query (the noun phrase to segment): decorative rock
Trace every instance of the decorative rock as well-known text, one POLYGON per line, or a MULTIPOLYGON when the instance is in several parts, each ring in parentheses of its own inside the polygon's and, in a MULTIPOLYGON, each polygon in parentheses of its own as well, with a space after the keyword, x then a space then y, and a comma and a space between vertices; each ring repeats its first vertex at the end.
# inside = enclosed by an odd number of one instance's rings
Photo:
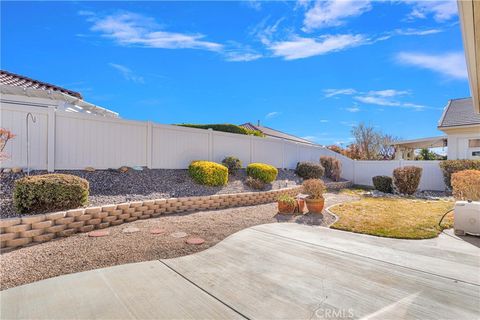
POLYGON ((161 234, 165 233, 165 230, 160 228, 153 228, 155 229, 151 229, 150 232, 152 234, 161 234))
POLYGON ((188 234, 184 232, 175 232, 169 235, 175 238, 183 238, 187 236, 188 236, 188 234))
POLYGON ((109 231, 107 230, 98 230, 90 232, 88 234, 89 237, 100 237, 109 236, 109 231))
POLYGON ((94 214, 98 213, 102 211, 102 208, 100 207, 88 207, 90 208, 86 208, 85 211, 86 214, 94 214))
POLYGON ((102 206, 102 211, 107 212, 111 212, 117 209, 117 205, 104 205, 106 206, 102 206))
POLYGON ((128 172, 129 168, 130 167, 124 166, 123 166, 119 168, 119 171, 123 173, 124 173, 128 172))
POLYGON ((135 233, 140 231, 140 229, 135 227, 128 227, 126 228, 125 228, 121 231, 124 233, 128 234, 135 233))
POLYGON ((75 217, 75 221, 84 221, 91 220, 92 218, 92 216, 87 214, 86 214, 79 216, 75 217))
POLYGON ((19 173, 23 171, 24 170, 20 167, 13 167, 11 170, 12 173, 19 173))
POLYGON ((89 220, 85 223, 88 225, 97 225, 101 223, 101 219, 97 218, 89 220))
POLYGON ((108 216, 108 212, 97 212, 99 213, 94 213, 91 215, 95 218, 100 218, 102 219, 108 216))
POLYGON ((84 170, 88 172, 94 172, 95 170, 95 168, 91 167, 86 167, 84 170))
POLYGON ((94 230, 95 226, 93 225, 88 225, 86 226, 80 227, 79 230, 81 232, 89 232, 93 230, 94 230))
POLYGON ((50 227, 45 230, 49 233, 55 233, 60 232, 68 228, 67 227, 66 225, 56 225, 51 227, 50 227))
POLYGON ((193 238, 188 238, 186 241, 187 244, 196 245, 200 245, 204 243, 205 241, 204 239, 197 237, 191 237, 193 238))
POLYGON ((102 229, 106 228, 110 226, 110 223, 108 222, 105 222, 98 224, 97 228, 102 229))
POLYGON ((143 203, 142 201, 137 201, 135 202, 131 202, 130 204, 130 208, 135 208, 140 207, 144 204, 143 203))
POLYGON ((6 241, 6 246, 9 247, 16 247, 25 245, 29 244, 32 240, 32 238, 19 238, 15 239, 6 241))
POLYGON ((54 222, 50 220, 48 220, 46 221, 34 223, 32 225, 32 229, 44 229, 49 227, 53 225, 54 222))
POLYGON ((117 209, 125 210, 129 208, 130 208, 130 204, 128 203, 124 203, 117 205, 117 209))
POLYGON ((20 237, 23 238, 28 238, 41 235, 46 232, 45 231, 44 229, 33 229, 31 230, 20 232, 20 237))
POLYGON ((17 237, 17 233, 1 233, 0 236, 0 241, 6 241, 15 239, 17 237))
POLYGON ((66 218, 62 218, 55 220, 55 224, 58 225, 66 225, 70 223, 74 222, 75 218, 73 217, 64 217, 66 218))

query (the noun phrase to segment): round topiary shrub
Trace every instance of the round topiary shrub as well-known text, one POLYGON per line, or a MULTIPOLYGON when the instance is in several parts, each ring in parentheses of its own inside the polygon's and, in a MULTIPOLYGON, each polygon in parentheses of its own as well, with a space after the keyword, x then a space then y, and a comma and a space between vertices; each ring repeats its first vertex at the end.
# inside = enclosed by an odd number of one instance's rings
POLYGON ((228 181, 228 171, 227 167, 217 163, 208 161, 193 161, 190 165, 188 169, 189 174, 191 178, 195 181, 200 184, 212 186, 219 186, 226 185, 228 181))
POLYGON ((404 194, 411 195, 415 193, 418 188, 420 181, 423 169, 419 167, 411 166, 405 166, 407 167, 397 168, 393 172, 394 184, 397 189, 399 193, 404 194))
POLYGON ((238 158, 230 156, 228 157, 227 157, 222 160, 222 164, 228 168, 229 175, 230 174, 234 175, 242 168, 242 164, 241 162, 238 158))
POLYGON ((295 173, 300 177, 306 180, 309 179, 319 179, 323 177, 325 172, 324 168, 321 164, 312 162, 298 162, 297 165, 295 173))
POLYGON ((375 189, 384 193, 393 193, 393 180, 391 177, 387 176, 374 176, 372 179, 373 184, 375 189))
POLYGON ((270 165, 261 163, 252 163, 247 166, 247 175, 253 178, 259 179, 265 183, 269 183, 273 182, 276 178, 278 174, 278 169, 270 165))
POLYGON ((29 176, 16 180, 13 193, 13 198, 15 210, 19 213, 37 213, 50 211, 71 209, 86 205, 88 204, 89 189, 89 185, 88 181, 77 176, 66 174, 47 174, 43 175, 29 176))

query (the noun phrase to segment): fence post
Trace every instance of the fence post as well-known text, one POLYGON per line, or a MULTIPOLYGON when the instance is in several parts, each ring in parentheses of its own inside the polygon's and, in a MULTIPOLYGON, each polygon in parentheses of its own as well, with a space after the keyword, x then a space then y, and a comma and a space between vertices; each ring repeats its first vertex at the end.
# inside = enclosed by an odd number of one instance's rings
POLYGON ((213 161, 213 130, 212 128, 208 128, 208 159, 209 161, 213 161))
POLYGON ((55 168, 55 121, 56 115, 55 106, 48 106, 47 129, 47 172, 54 172, 55 168))
POLYGON ((146 147, 147 168, 151 169, 152 167, 152 151, 153 131, 153 126, 151 121, 147 121, 147 128, 146 147))

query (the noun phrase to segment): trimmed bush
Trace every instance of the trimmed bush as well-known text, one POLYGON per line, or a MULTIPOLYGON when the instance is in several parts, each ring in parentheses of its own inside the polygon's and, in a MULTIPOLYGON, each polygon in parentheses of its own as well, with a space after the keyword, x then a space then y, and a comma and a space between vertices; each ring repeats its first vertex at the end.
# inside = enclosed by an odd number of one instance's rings
POLYGON ((246 171, 248 176, 259 179, 265 183, 269 183, 273 182, 276 178, 278 174, 278 169, 270 165, 261 163, 252 163, 247 166, 247 167, 246 171))
POLYGON ((88 203, 89 189, 89 185, 88 181, 77 176, 66 174, 48 174, 44 175, 29 176, 16 180, 13 193, 13 198, 15 210, 19 213, 37 213, 49 211, 72 209, 89 204, 88 203))
POLYGON ((249 176, 249 177, 246 178, 245 183, 247 186, 253 189, 258 190, 264 190, 266 186, 266 185, 262 180, 255 178, 249 176))
POLYGON ((468 160, 446 160, 439 163, 441 169, 442 169, 446 186, 450 189, 452 188, 451 182, 451 178, 452 174, 460 171, 467 170, 480 170, 480 160, 468 160))
POLYGON ((453 195, 455 199, 462 200, 480 201, 480 170, 464 170, 452 174, 451 178, 451 182, 453 190, 453 195))
POLYGON ((297 165, 295 173, 300 177, 306 180, 309 179, 318 179, 322 178, 325 172, 324 168, 321 164, 312 162, 298 162, 297 165))
POLYGON ((321 157, 320 158, 320 162, 323 167, 325 170, 325 175, 326 177, 331 179, 334 181, 339 181, 341 177, 341 162, 337 159, 333 157, 323 156, 321 157))
POLYGON ((308 195, 310 199, 322 199, 323 197, 323 193, 325 192, 326 188, 326 187, 323 181, 319 179, 309 179, 304 181, 302 185, 303 187, 303 192, 308 195))
POLYGON ((239 134, 248 135, 252 135, 262 137, 264 137, 264 134, 259 131, 247 129, 243 127, 237 125, 229 124, 178 124, 178 126, 179 126, 202 129, 211 129, 215 131, 218 131, 239 134))
POLYGON ((222 162, 223 165, 228 168, 229 175, 230 174, 234 175, 242 168, 242 164, 241 162, 238 158, 230 156, 223 159, 222 162))
POLYGON ((200 184, 212 186, 219 186, 226 185, 228 181, 228 171, 227 167, 217 163, 208 161, 193 161, 190 165, 188 169, 190 177, 195 181, 200 184))
POLYGON ((393 180, 391 177, 387 176, 374 176, 372 179, 373 184, 375 189, 384 193, 393 193, 393 180))
POLYGON ((411 166, 405 166, 407 167, 397 168, 393 171, 394 183, 396 188, 399 193, 404 194, 411 195, 415 193, 418 188, 420 181, 423 169, 419 167, 411 166))

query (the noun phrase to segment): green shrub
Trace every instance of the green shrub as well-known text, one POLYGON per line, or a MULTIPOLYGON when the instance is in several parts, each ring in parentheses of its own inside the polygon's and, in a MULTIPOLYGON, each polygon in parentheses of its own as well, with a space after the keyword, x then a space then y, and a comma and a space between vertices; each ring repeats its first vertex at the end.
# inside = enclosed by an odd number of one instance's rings
POLYGON ((89 184, 87 180, 73 175, 65 174, 47 174, 45 175, 28 176, 17 180, 16 179, 13 194, 14 207, 18 213, 35 213, 50 211, 71 209, 86 205, 88 204, 89 188, 89 184))
POLYGON ((480 201, 480 170, 464 170, 452 174, 451 181, 453 190, 453 194, 456 199, 463 200, 480 201))
POLYGON ((264 137, 264 134, 260 132, 255 130, 251 130, 243 127, 231 124, 178 124, 178 126, 180 126, 201 129, 211 129, 215 131, 218 131, 239 134, 248 135, 252 135, 262 137, 264 137))
POLYGON ((222 164, 228 168, 229 175, 230 174, 234 175, 242 168, 242 164, 241 162, 238 158, 230 156, 228 157, 227 157, 222 160, 222 164))
POLYGON ((341 162, 337 159, 333 157, 323 156, 321 157, 320 158, 320 162, 323 167, 325 170, 325 175, 326 177, 331 179, 334 181, 339 181, 341 177, 341 162))
POLYGON ((208 161, 193 161, 190 165, 188 169, 190 177, 195 181, 200 184, 212 186, 219 186, 226 185, 228 181, 228 171, 227 167, 217 163, 208 161))
POLYGON ((393 172, 394 184, 397 189, 399 193, 404 194, 411 195, 415 193, 418 188, 420 181, 423 169, 419 167, 411 166, 405 166, 407 167, 397 168, 393 172))
POLYGON ((252 163, 247 166, 247 175, 251 177, 259 179, 265 183, 269 183, 273 182, 276 178, 278 174, 278 169, 270 165, 261 163, 252 163))
POLYGON ((288 203, 286 204, 295 205, 296 203, 296 199, 294 197, 287 195, 280 195, 277 200, 279 202, 288 203))
POLYGON ((248 176, 245 181, 245 184, 249 187, 256 190, 264 190, 266 186, 265 182, 262 181, 262 180, 248 176))
POLYGON ((448 189, 452 189, 451 181, 451 177, 453 173, 465 170, 480 170, 480 160, 468 160, 447 160, 440 162, 440 167, 442 170, 444 177, 444 181, 448 189))
POLYGON ((382 192, 387 193, 393 193, 393 180, 391 177, 387 176, 374 176, 372 179, 373 184, 375 189, 382 192))
POLYGON ((325 171, 323 166, 322 165, 318 163, 308 162, 298 162, 297 165, 295 173, 300 177, 306 180, 307 179, 319 179, 323 177, 325 171))

